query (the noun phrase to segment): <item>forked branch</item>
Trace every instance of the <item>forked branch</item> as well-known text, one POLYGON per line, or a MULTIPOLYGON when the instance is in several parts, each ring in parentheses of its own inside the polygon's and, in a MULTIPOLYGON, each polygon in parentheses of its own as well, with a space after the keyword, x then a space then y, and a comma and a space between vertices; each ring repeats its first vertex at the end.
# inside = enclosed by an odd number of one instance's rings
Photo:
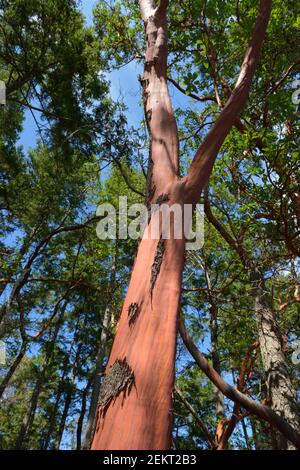
POLYGON ((252 399, 239 391, 234 387, 225 382, 198 349, 190 337, 181 317, 179 324, 179 331, 186 347, 200 368, 221 392, 228 398, 241 406, 252 414, 254 414, 267 421, 273 426, 277 428, 281 433, 299 449, 300 449, 300 434, 295 430, 282 418, 269 407, 258 402, 252 399))

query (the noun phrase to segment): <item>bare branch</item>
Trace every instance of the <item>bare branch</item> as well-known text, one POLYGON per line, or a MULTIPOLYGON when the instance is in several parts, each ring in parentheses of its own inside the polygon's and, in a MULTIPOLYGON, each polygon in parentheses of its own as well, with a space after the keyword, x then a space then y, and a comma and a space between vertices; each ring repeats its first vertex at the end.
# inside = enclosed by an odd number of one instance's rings
POLYGON ((272 88, 268 94, 272 94, 273 93, 279 88, 280 88, 289 76, 292 71, 300 64, 300 60, 297 60, 297 61, 290 65, 281 78, 272 88))
POLYGON ((175 80, 168 76, 167 78, 169 82, 173 84, 179 91, 188 97, 201 102, 208 101, 212 101, 216 102, 216 98, 214 96, 210 95, 202 95, 200 96, 193 93, 189 93, 175 81, 175 80))
POLYGON ((200 368, 214 384, 225 396, 239 405, 251 413, 267 421, 276 428, 300 450, 300 434, 295 430, 280 416, 269 407, 258 402, 252 399, 239 391, 234 387, 225 382, 198 349, 190 337, 183 322, 182 318, 180 318, 179 325, 179 331, 186 347, 200 368))

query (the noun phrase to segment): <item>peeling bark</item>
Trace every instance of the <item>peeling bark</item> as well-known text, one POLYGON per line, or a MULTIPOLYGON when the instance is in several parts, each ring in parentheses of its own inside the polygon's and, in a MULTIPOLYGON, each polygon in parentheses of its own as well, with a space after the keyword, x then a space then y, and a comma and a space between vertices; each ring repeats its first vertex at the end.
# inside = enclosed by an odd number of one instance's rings
POLYGON ((101 388, 99 397, 98 406, 101 411, 101 413, 105 413, 105 410, 110 403, 123 391, 124 393, 128 392, 129 393, 134 382, 134 374, 132 370, 128 364, 125 358, 122 360, 118 360, 113 364, 105 377, 101 388))
POLYGON ((157 245, 157 246, 153 263, 151 269, 150 288, 151 296, 152 298, 152 292, 153 290, 162 265, 165 248, 165 240, 161 237, 157 245))

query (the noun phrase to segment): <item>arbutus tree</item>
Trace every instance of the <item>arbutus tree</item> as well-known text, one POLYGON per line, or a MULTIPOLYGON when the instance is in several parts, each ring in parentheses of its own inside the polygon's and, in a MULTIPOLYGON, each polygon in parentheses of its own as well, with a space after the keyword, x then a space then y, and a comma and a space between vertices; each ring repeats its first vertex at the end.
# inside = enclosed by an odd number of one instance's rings
MULTIPOLYGON (((152 239, 146 236, 159 216, 156 212, 151 218, 138 248, 129 286, 109 360, 100 396, 90 449, 169 449, 171 442, 172 416, 172 393, 174 382, 175 353, 182 271, 184 265, 185 239, 152 239)), ((197 151, 187 174, 183 177, 179 176, 179 142, 176 122, 168 92, 167 79, 167 20, 168 0, 163 0, 157 5, 154 0, 140 0, 140 7, 145 28, 146 50, 144 65, 144 74, 141 80, 143 86, 145 111, 151 139, 148 176, 148 204, 163 201, 169 205, 179 204, 183 210, 185 204, 196 204, 209 179, 218 151, 246 103, 270 16, 271 0, 262 0, 250 43, 247 49, 237 82, 219 117, 197 151)))

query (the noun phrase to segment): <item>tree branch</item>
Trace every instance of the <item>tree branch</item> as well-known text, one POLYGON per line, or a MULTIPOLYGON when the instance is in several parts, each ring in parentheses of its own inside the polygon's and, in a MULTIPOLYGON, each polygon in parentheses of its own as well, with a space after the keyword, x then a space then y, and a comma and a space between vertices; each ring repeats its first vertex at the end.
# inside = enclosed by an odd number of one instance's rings
POLYGON ((219 374, 215 370, 194 344, 187 331, 182 318, 179 319, 179 331, 186 347, 200 368, 214 384, 225 396, 239 405, 251 413, 267 421, 276 428, 300 450, 300 434, 295 430, 282 418, 269 407, 257 402, 239 391, 234 387, 225 382, 219 374))
POLYGON ((167 78, 169 82, 173 84, 179 91, 188 97, 196 100, 201 102, 208 101, 212 101, 216 102, 216 98, 214 96, 208 95, 202 95, 200 96, 193 93, 189 93, 175 81, 175 80, 168 76, 167 78))
POLYGON ((244 106, 248 98, 251 84, 256 68, 264 39, 271 11, 272 0, 261 0, 259 12, 253 32, 250 44, 246 52, 239 76, 234 89, 223 110, 202 144, 196 153, 186 179, 186 188, 190 198, 195 202, 197 201, 210 176, 213 166, 219 150, 237 118, 244 106))
POLYGON ((286 71, 283 75, 281 79, 274 85, 268 94, 270 94, 274 93, 277 89, 281 87, 282 85, 286 80, 292 71, 300 64, 300 60, 297 60, 297 61, 290 65, 286 71))
POLYGON ((15 282, 13 286, 10 294, 7 301, 5 308, 1 314, 0 323, 1 323, 5 314, 8 315, 10 311, 11 305, 14 298, 18 295, 22 288, 26 283, 31 273, 32 265, 35 260, 41 252, 48 244, 53 237, 61 233, 68 232, 76 231, 85 228, 94 221, 99 220, 99 216, 95 216, 82 224, 79 224, 67 226, 61 226, 52 231, 47 237, 40 241, 36 247, 26 263, 22 272, 15 282))
POLYGON ((176 394, 180 400, 191 414, 197 423, 204 434, 208 442, 211 444, 212 448, 215 446, 214 440, 212 437, 205 424, 191 404, 186 399, 178 387, 175 386, 175 390, 174 388, 176 394))
POLYGON ((227 243, 236 251, 240 258, 243 265, 246 266, 247 262, 247 257, 244 249, 242 245, 234 238, 230 234, 214 215, 211 209, 208 192, 206 188, 204 198, 204 206, 205 214, 210 222, 220 234, 227 243))
POLYGON ((118 159, 113 157, 114 162, 115 162, 119 169, 120 173, 129 189, 135 193, 145 198, 145 194, 135 188, 134 187, 131 183, 122 165, 118 159))

